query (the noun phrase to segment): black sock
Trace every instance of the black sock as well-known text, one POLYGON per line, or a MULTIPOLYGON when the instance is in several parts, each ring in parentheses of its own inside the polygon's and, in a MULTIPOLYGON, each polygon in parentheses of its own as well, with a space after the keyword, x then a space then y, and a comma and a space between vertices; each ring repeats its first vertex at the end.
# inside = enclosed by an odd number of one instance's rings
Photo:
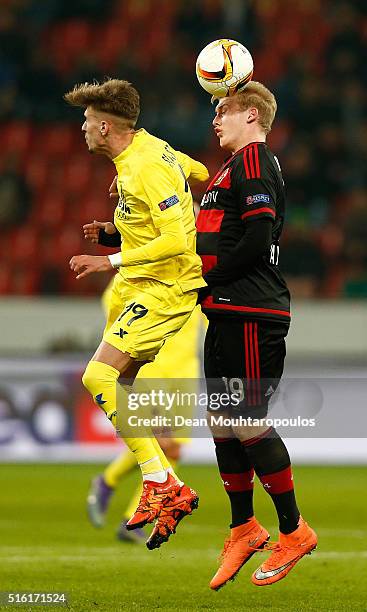
POLYGON ((260 480, 265 490, 271 497, 275 506, 278 515, 280 531, 284 534, 288 534, 292 532, 297 528, 300 515, 297 505, 294 491, 293 480, 289 455, 283 441, 274 429, 270 428, 268 431, 258 437, 242 442, 250 461, 253 465, 256 473, 260 480))
POLYGON ((214 438, 218 466, 224 486, 230 501, 231 506, 232 518, 231 528, 236 527, 247 522, 253 515, 253 483, 254 471, 250 463, 246 453, 238 439, 234 438, 214 438))

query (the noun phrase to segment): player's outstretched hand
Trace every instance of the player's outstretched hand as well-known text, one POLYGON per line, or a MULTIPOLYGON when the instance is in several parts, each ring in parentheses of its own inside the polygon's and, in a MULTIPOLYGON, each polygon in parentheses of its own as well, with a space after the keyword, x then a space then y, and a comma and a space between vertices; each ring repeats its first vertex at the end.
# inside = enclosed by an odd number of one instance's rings
POLYGON ((116 228, 113 223, 109 222, 101 222, 94 220, 93 223, 83 225, 84 237, 87 240, 89 240, 94 243, 98 243, 100 230, 102 229, 108 234, 113 234, 117 232, 116 228))
POLYGON ((116 175, 113 180, 109 188, 109 196, 111 199, 118 198, 119 196, 117 186, 117 175, 116 175))
POLYGON ((102 272, 112 270, 113 268, 108 257, 106 256, 79 255, 72 257, 69 263, 71 270, 77 273, 76 280, 81 279, 94 272, 102 272))

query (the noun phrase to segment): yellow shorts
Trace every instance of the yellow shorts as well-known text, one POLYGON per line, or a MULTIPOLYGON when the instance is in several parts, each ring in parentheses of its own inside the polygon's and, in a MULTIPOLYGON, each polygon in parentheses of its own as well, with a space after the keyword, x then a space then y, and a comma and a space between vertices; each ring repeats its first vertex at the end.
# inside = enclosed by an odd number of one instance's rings
POLYGON ((121 351, 129 353, 134 359, 152 362, 166 340, 180 330, 188 319, 196 304, 198 292, 194 290, 183 293, 177 283, 171 286, 166 285, 158 281, 149 279, 124 279, 121 274, 116 274, 109 299, 109 305, 106 325, 103 336, 104 340, 121 351))

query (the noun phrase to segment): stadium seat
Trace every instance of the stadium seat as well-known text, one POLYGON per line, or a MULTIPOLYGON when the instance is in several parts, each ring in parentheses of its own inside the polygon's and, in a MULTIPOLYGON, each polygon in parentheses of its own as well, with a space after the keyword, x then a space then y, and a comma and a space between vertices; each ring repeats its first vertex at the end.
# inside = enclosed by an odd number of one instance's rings
POLYGON ((31 295, 38 292, 39 280, 39 270, 28 268, 25 266, 23 267, 14 267, 12 271, 11 284, 11 293, 15 295, 31 295))
POLYGON ((90 160, 86 154, 82 155, 76 155, 65 162, 65 178, 64 189, 70 193, 81 194, 91 183, 92 177, 90 160))
POLYGON ((55 240, 54 247, 57 253, 57 257, 59 261, 64 262, 66 266, 73 255, 83 254, 85 251, 84 244, 82 243, 83 239, 82 232, 73 227, 63 227, 55 236, 55 240))
POLYGON ((90 48, 92 38, 93 26, 85 20, 73 19, 61 24, 56 25, 51 31, 46 34, 45 41, 45 46, 48 48, 59 71, 63 73, 68 72, 72 69, 80 56, 84 53, 86 49, 90 48))
POLYGON ((71 126, 60 124, 51 124, 50 126, 43 128, 41 134, 37 134, 37 140, 35 144, 35 147, 38 152, 42 153, 49 158, 52 157, 68 156, 72 150, 73 140, 73 129, 71 126))
POLYGON ((3 265, 0 269, 0 295, 8 294, 11 290, 11 280, 12 274, 9 266, 5 268, 3 265))
POLYGON ((26 162, 25 171, 25 176, 27 181, 36 193, 40 193, 46 186, 48 166, 47 162, 48 160, 43 155, 39 154, 34 156, 29 156, 26 162))
POLYGON ((287 146, 292 130, 291 126, 289 122, 278 119, 273 126, 267 140, 270 148, 277 153, 283 150, 287 146))
POLYGON ((30 267, 36 265, 36 260, 38 256, 38 227, 28 222, 27 225, 12 232, 11 237, 11 257, 14 262, 26 262, 30 267))
POLYGON ((110 218, 107 208, 109 204, 106 194, 104 198, 96 197, 92 194, 84 198, 84 205, 80 208, 81 214, 81 218, 84 219, 84 223, 91 221, 95 219, 104 221, 110 218))
POLYGON ((97 62, 101 69, 106 70, 114 67, 122 51, 127 48, 129 34, 127 26, 121 21, 117 22, 114 20, 105 24, 102 29, 102 33, 100 27, 96 28, 93 48, 97 62))
POLYGON ((276 81, 280 78, 284 71, 284 64, 283 59, 278 53, 269 54, 268 49, 264 48, 258 53, 256 61, 256 71, 257 79, 262 82, 265 82, 270 84, 276 81))
POLYGON ((65 199, 61 193, 47 193, 40 203, 39 210, 37 218, 42 228, 48 229, 53 228, 57 229, 59 232, 65 218, 66 208, 65 199))
POLYGON ((30 145, 32 138, 32 128, 31 124, 23 121, 15 121, 10 123, 5 129, 3 133, 0 137, 0 141, 2 146, 8 153, 13 152, 20 156, 24 155, 27 151, 30 145))

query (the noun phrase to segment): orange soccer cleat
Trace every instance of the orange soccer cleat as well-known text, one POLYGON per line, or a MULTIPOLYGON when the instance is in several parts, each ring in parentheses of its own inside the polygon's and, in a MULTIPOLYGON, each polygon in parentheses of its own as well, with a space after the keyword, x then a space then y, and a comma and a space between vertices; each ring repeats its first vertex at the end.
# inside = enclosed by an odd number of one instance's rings
POLYGON ((279 541, 268 545, 268 548, 273 551, 269 558, 256 570, 252 576, 252 581, 256 586, 270 585, 284 578, 295 565, 304 555, 309 554, 317 547, 317 535, 308 525, 301 516, 297 528, 293 533, 287 535, 280 533, 279 541))
POLYGON ((245 524, 232 528, 230 538, 226 540, 221 555, 221 562, 218 570, 210 583, 210 588, 214 590, 218 590, 226 584, 229 580, 234 580, 237 574, 242 567, 251 557, 256 551, 261 550, 269 539, 269 534, 258 522, 255 517, 251 517, 245 524))
POLYGON ((131 530, 142 527, 148 523, 151 523, 160 513, 166 503, 173 500, 179 492, 181 488, 180 483, 169 473, 167 479, 164 483, 159 483, 147 480, 143 482, 143 491, 137 508, 134 514, 126 524, 126 529, 131 530))
POLYGON ((169 537, 176 532, 176 528, 179 522, 186 516, 191 514, 193 510, 198 508, 199 497, 195 491, 184 484, 178 493, 172 501, 169 501, 163 506, 153 530, 146 544, 149 550, 152 550, 160 547, 162 543, 168 541, 169 537))

